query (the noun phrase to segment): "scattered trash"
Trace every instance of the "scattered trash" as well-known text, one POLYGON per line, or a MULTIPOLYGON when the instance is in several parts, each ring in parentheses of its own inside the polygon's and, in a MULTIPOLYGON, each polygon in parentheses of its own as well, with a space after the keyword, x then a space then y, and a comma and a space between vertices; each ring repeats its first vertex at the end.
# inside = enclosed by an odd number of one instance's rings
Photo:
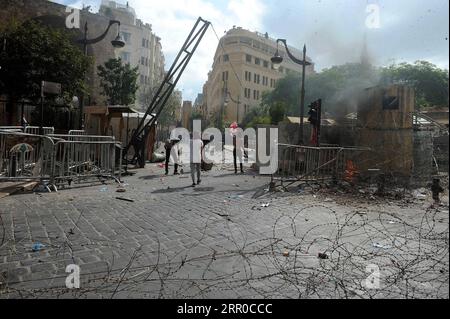
POLYGON ((70 229, 68 233, 70 234, 68 235, 74 235, 75 233, 73 229, 70 229))
POLYGON ((126 189, 124 188, 118 188, 116 192, 119 193, 125 193, 126 191, 126 189))
POLYGON ((319 253, 318 256, 319 259, 323 259, 324 260, 329 259, 329 256, 325 253, 319 253))
POLYGON ((229 198, 232 199, 241 199, 245 197, 244 195, 240 195, 232 194, 234 195, 230 195, 229 198))
POLYGON ((383 245, 379 243, 373 243, 373 247, 383 249, 389 249, 392 247, 385 245, 383 245))
POLYGON ((239 185, 235 184, 231 185, 235 187, 241 187, 239 185))
POLYGON ((160 168, 165 168, 165 164, 158 164, 157 166, 160 168))
POLYGON ((118 200, 129 202, 134 202, 134 200, 124 198, 118 197, 115 198, 118 200))
POLYGON ((41 242, 37 242, 32 245, 32 250, 33 252, 37 252, 43 250, 45 247, 46 246, 40 243, 41 242))
POLYGON ((289 257, 290 255, 289 251, 284 251, 283 254, 284 257, 289 257))
POLYGON ((330 198, 327 198, 323 201, 326 202, 331 202, 334 201, 330 198))
POLYGON ((265 203, 267 204, 262 204, 261 207, 265 208, 270 206, 270 203, 265 203))

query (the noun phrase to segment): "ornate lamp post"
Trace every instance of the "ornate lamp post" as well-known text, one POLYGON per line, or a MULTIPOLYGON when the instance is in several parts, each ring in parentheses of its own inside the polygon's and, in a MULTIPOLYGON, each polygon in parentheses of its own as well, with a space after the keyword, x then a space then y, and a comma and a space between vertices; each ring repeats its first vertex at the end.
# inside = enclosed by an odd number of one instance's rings
POLYGON ((225 94, 224 107, 227 107, 229 103, 229 99, 230 100, 235 103, 236 103, 237 108, 236 115, 237 115, 236 119, 236 123, 240 124, 239 123, 239 113, 240 101, 240 97, 238 94, 238 99, 236 100, 233 99, 230 92, 227 90, 225 94))
MULTIPOLYGON (((120 30, 121 22, 117 20, 110 20, 109 24, 107 28, 103 34, 96 38, 88 39, 88 22, 85 23, 84 32, 84 38, 76 42, 83 44, 83 51, 86 57, 88 54, 87 50, 88 46, 99 42, 105 39, 110 29, 114 24, 118 24, 118 32, 117 36, 111 43, 113 47, 117 49, 125 47, 125 41, 121 35, 120 30)), ((79 125, 81 130, 85 129, 84 128, 84 95, 82 95, 79 102, 80 114, 80 120, 79 125)))
POLYGON ((287 53, 289 57, 293 62, 297 64, 302 65, 302 74, 301 93, 300 112, 299 143, 300 145, 304 143, 303 129, 304 125, 305 101, 305 74, 306 66, 311 65, 311 63, 306 60, 306 45, 304 46, 303 51, 303 59, 301 60, 292 55, 288 47, 286 39, 277 39, 277 50, 275 54, 271 59, 275 70, 279 69, 283 61, 283 57, 279 53, 278 46, 280 42, 284 44, 287 53))

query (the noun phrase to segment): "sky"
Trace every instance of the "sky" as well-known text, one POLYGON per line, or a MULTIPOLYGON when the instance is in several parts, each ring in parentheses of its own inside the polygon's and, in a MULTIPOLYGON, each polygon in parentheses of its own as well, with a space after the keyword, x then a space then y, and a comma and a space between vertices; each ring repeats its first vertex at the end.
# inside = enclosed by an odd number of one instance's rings
MULTIPOLYGON (((166 59, 166 68, 169 68, 193 26, 199 16, 211 22, 219 37, 234 26, 240 26, 251 31, 268 32, 271 37, 287 39, 288 44, 298 48, 306 44, 308 54, 316 64, 316 71, 336 65, 359 61, 365 40, 372 64, 380 66, 403 62, 413 62, 417 60, 427 60, 445 69, 449 68, 448 32, 449 28, 449 0, 273 0, 129 0, 129 5, 135 8, 138 18, 153 25, 154 32, 162 38, 163 49, 166 59)), ((183 100, 195 100, 197 94, 202 92, 202 87, 211 68, 218 41, 211 27, 197 50, 177 87, 183 92, 183 100)), ((93 12, 97 12, 100 6, 101 0, 52 0, 56 2, 78 8, 91 4, 93 12)), ((115 0, 125 5, 126 0, 115 0)))

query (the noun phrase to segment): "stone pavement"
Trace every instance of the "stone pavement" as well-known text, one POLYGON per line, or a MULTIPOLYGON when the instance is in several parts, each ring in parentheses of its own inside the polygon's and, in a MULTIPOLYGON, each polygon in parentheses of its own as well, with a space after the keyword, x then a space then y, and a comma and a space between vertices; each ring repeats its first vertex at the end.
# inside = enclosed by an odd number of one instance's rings
POLYGON ((389 201, 385 199, 355 198, 339 193, 304 192, 300 193, 266 193, 270 178, 258 176, 252 172, 236 176, 229 168, 215 169, 205 175, 201 186, 191 188, 190 175, 163 177, 163 169, 150 163, 146 169, 137 171, 135 176, 124 178, 126 193, 117 193, 117 184, 109 184, 62 190, 57 193, 25 194, 0 199, 0 298, 448 298, 448 205, 438 210, 429 210, 426 202, 389 201), (81 268, 80 289, 66 289, 66 265, 76 264, 81 268), (45 246, 33 253, 32 245, 38 241, 45 246))

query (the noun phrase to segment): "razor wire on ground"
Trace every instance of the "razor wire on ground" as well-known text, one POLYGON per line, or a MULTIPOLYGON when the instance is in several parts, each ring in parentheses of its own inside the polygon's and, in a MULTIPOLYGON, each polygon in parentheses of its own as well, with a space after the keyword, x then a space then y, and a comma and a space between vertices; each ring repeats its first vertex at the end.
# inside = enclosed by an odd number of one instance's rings
POLYGON ((122 147, 120 143, 116 142, 114 137, 81 135, 81 132, 73 132, 69 135, 60 135, 52 134, 53 130, 48 129, 49 134, 41 135, 22 133, 17 130, 0 130, 0 181, 8 181, 12 182, 23 181, 35 181, 54 189, 61 186, 84 183, 94 179, 104 180, 113 179, 119 182, 121 177, 121 171, 122 147))
MULTIPOLYGON (((448 298, 449 273, 448 246, 448 215, 436 210, 430 210, 419 218, 403 218, 391 212, 368 211, 363 214, 359 211, 339 212, 329 207, 316 205, 280 214, 274 220, 270 232, 260 238, 253 238, 245 224, 246 216, 239 218, 240 212, 231 212, 226 209, 220 214, 208 218, 196 240, 190 246, 178 251, 168 252, 163 249, 157 230, 150 230, 157 244, 155 249, 150 250, 138 245, 131 248, 128 241, 117 241, 94 239, 86 246, 108 245, 112 251, 112 256, 105 264, 105 269, 83 274, 81 289, 69 290, 62 285, 31 289, 22 286, 31 282, 10 283, 2 289, 1 298, 14 297, 34 298, 51 297, 89 297, 108 298, 137 296, 155 298, 209 298, 213 297, 254 298, 448 298), (205 247, 203 241, 210 234, 216 231, 219 225, 222 230, 223 240, 218 240, 216 244, 205 247), (319 212, 328 218, 324 221, 300 231, 307 220, 319 212), (117 265, 113 253, 118 250, 127 253, 129 259, 117 265), (375 268, 379 269, 379 276, 367 271, 375 268)), ((78 254, 70 249, 73 235, 68 232, 66 239, 54 247, 53 255, 69 254, 72 258, 78 254)), ((64 280, 68 274, 54 275, 34 281, 48 282, 57 279, 64 280)), ((2 245, 8 245, 8 240, 2 245)))

